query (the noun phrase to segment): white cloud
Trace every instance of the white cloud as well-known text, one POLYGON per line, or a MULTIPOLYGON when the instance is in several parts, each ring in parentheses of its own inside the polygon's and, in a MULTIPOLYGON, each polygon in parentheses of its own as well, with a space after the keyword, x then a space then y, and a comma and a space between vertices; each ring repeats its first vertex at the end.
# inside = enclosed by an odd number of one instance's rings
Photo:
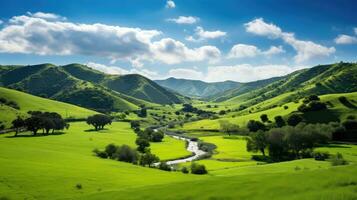
POLYGON ((336 44, 352 44, 357 43, 357 39, 356 37, 342 34, 343 35, 340 35, 334 40, 336 44))
POLYGON ((198 17, 188 16, 180 16, 177 18, 173 18, 167 19, 167 21, 172 22, 179 24, 193 24, 198 22, 199 20, 199 18, 198 17))
POLYGON ((276 54, 278 54, 284 52, 283 48, 281 46, 277 47, 275 46, 271 46, 268 50, 264 51, 261 50, 255 46, 251 45, 243 44, 237 44, 233 46, 228 55, 228 58, 244 58, 255 57, 259 55, 263 55, 270 56, 276 54))
POLYGON ((203 27, 198 26, 195 30, 195 37, 193 36, 188 36, 185 38, 186 40, 195 42, 204 40, 209 39, 214 39, 226 36, 227 34, 228 33, 219 30, 211 31, 207 31, 202 28, 203 27))
POLYGON ((166 8, 175 8, 176 7, 175 2, 171 0, 167 0, 166 3, 166 8))
POLYGON ((0 25, 4 23, 2 22, 4 21, 0 20, 0 25))
POLYGON ((139 74, 149 78, 152 79, 156 79, 160 77, 158 73, 156 72, 145 69, 133 69, 127 70, 117 66, 109 66, 93 62, 89 62, 85 64, 91 68, 105 73, 107 74, 116 75, 135 74, 139 74))
POLYGON ((200 80, 204 78, 204 76, 202 72, 193 69, 181 68, 177 68, 175 69, 171 69, 168 73, 168 77, 182 78, 187 79, 200 80))
POLYGON ((82 24, 59 20, 56 20, 57 15, 43 13, 39 14, 34 14, 16 16, 10 19, 8 24, 0 29, 0 52, 15 53, 21 53, 45 55, 83 55, 103 57, 109 58, 113 61, 120 60, 125 60, 131 62, 133 66, 140 67, 143 65, 142 61, 160 61, 169 64, 178 63, 188 61, 199 61, 216 59, 220 54, 220 50, 213 46, 204 46, 193 49, 186 47, 185 44, 170 38, 166 38, 154 41, 154 39, 162 34, 159 30, 145 30, 138 28, 133 28, 107 25, 98 23, 92 24, 82 24))
POLYGON ((172 64, 176 64, 181 62, 182 60, 187 61, 199 61, 208 60, 213 62, 219 58, 221 54, 220 50, 216 47, 212 46, 203 46, 195 49, 191 49, 187 47, 181 42, 174 40, 170 38, 165 38, 152 44, 152 50, 154 53, 154 58, 165 63, 172 64))
POLYGON ((37 18, 40 18, 48 20, 66 20, 66 18, 59 15, 54 14, 52 13, 48 13, 38 12, 34 13, 28 12, 27 14, 30 16, 37 18))
POLYGON ((298 64, 309 60, 316 57, 328 56, 336 51, 334 47, 326 47, 322 45, 314 43, 315 42, 310 41, 298 40, 293 33, 284 32, 277 26, 271 23, 266 23, 263 18, 259 18, 245 24, 245 27, 247 32, 262 36, 265 36, 272 39, 276 38, 280 38, 286 43, 290 45, 297 51, 297 55, 295 56, 295 60, 298 64))
POLYGON ((275 38, 280 37, 280 36, 282 33, 281 29, 275 25, 273 24, 269 24, 265 22, 264 22, 263 18, 259 18, 245 24, 244 25, 246 29, 247 32, 253 33, 257 35, 263 36, 267 36, 273 38, 275 38))
POLYGON ((292 67, 284 65, 269 65, 255 66, 248 64, 240 64, 242 65, 226 66, 219 66, 209 67, 206 75, 205 76, 205 80, 211 82, 229 80, 241 82, 248 82, 253 81, 275 77, 286 75, 296 70, 303 68, 304 67, 292 67))

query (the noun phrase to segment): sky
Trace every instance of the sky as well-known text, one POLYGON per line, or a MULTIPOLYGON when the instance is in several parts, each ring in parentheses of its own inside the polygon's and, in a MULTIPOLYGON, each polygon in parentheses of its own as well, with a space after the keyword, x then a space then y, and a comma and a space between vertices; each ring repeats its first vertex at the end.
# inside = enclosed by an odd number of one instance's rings
POLYGON ((1 0, 0 5, 0 64, 28 64, 51 63, 58 65, 73 63, 80 63, 109 74, 123 74, 138 73, 153 79, 163 79, 171 77, 201 80, 211 82, 230 80, 242 82, 246 82, 285 75, 299 69, 343 61, 348 62, 356 62, 357 44, 357 1, 339 0, 239 0, 107 0, 1 0))

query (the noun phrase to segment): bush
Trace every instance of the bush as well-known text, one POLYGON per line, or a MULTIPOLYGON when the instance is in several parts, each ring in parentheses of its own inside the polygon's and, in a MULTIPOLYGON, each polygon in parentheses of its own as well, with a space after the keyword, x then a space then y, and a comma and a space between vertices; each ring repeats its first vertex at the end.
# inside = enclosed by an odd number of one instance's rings
POLYGON ((301 116, 302 115, 297 114, 293 114, 289 116, 287 120, 288 125, 293 126, 295 126, 304 120, 303 119, 301 116))
POLYGON ((249 120, 247 124, 247 129, 248 127, 249 131, 253 132, 257 132, 259 130, 265 130, 266 128, 264 124, 262 122, 253 120, 249 120))
POLYGON ((330 157, 330 154, 327 152, 313 152, 313 156, 315 160, 320 161, 324 161, 330 157))
POLYGON ((94 149, 93 151, 96 155, 97 156, 101 158, 105 158, 104 159, 108 158, 108 154, 104 151, 101 151, 97 149, 94 149))
POLYGON ((181 168, 181 172, 185 174, 188 174, 189 172, 188 168, 185 166, 181 168))
POLYGON ((82 189, 82 186, 79 182, 78 184, 75 185, 77 186, 75 186, 78 190, 82 189))
POLYGON ((147 151, 147 152, 141 155, 140 160, 140 165, 144 166, 148 165, 149 167, 156 162, 159 162, 159 158, 154 154, 153 154, 149 151, 147 151))
POLYGON ((191 173, 194 174, 206 174, 208 173, 204 165, 199 164, 195 163, 192 163, 191 166, 191 173))
POLYGON ((288 108, 288 106, 285 105, 284 108, 286 111, 288 108))
POLYGON ((260 117, 261 121, 264 123, 269 121, 269 119, 267 115, 268 114, 262 114, 260 117))
POLYGON ((110 145, 107 145, 105 149, 105 153, 106 153, 108 157, 112 158, 114 153, 116 152, 118 147, 117 146, 113 144, 108 144, 110 145))
POLYGON ((169 165, 165 162, 160 162, 159 166, 157 167, 161 170, 167 171, 171 171, 172 170, 170 165, 169 165))
POLYGON ((332 166, 345 165, 349 164, 348 163, 343 157, 342 154, 338 153, 330 160, 332 166))
POLYGON ((126 145, 121 145, 123 146, 118 146, 114 154, 112 155, 112 159, 115 159, 119 161, 127 162, 132 163, 136 163, 138 159, 138 153, 137 153, 134 148, 133 150, 130 146, 126 145))

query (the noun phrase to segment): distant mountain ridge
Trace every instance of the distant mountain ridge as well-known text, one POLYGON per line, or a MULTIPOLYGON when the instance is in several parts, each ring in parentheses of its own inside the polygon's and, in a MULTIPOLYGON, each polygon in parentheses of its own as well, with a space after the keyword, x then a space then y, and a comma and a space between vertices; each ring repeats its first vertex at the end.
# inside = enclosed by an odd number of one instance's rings
POLYGON ((207 97, 213 95, 238 87, 238 86, 242 84, 237 82, 232 81, 216 82, 206 82, 198 80, 180 79, 174 78, 173 77, 163 80, 155 80, 155 82, 164 87, 168 88, 177 92, 183 95, 193 97, 207 97))
POLYGON ((120 110, 132 110, 136 109, 141 105, 145 105, 150 106, 156 104, 166 104, 181 103, 185 98, 165 89, 154 82, 138 74, 124 75, 108 75, 80 64, 71 64, 63 66, 56 66, 52 64, 39 64, 41 65, 17 66, 0 66, 0 86, 11 88, 26 92, 35 95, 62 101, 99 111, 120 110))

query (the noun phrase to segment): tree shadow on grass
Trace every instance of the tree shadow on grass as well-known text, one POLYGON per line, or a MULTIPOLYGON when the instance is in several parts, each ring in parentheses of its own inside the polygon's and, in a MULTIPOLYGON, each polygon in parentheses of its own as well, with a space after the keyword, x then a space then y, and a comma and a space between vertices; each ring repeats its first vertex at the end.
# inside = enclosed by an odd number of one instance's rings
POLYGON ((23 134, 19 133, 16 137, 15 135, 6 136, 6 138, 25 138, 40 137, 55 136, 66 134, 65 132, 55 132, 53 133, 46 134, 40 133, 39 133, 35 135, 31 134, 33 133, 30 134, 26 133, 28 134, 23 134))
POLYGON ((339 101, 345 106, 351 109, 357 109, 357 106, 356 106, 350 102, 347 98, 342 98, 344 99, 339 98, 339 101))
POLYGON ((106 131, 110 129, 107 128, 105 128, 100 130, 90 129, 84 130, 84 132, 93 132, 104 133, 106 133, 101 131, 106 131))

